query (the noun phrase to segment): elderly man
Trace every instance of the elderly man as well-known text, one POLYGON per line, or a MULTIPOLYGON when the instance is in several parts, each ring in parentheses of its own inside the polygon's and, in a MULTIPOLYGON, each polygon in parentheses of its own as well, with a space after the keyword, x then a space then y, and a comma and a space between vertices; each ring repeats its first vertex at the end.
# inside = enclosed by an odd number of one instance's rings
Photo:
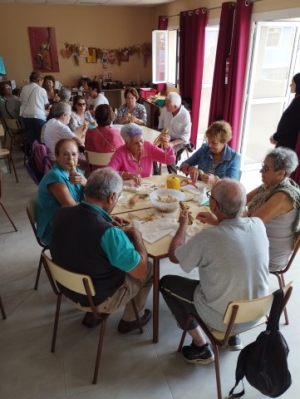
POLYGON ((100 86, 98 82, 96 81, 92 81, 87 83, 88 89, 88 94, 89 96, 87 100, 88 109, 94 118, 95 114, 95 111, 98 105, 105 104, 109 104, 108 100, 107 99, 100 91, 100 86))
MULTIPOLYGON (((187 315, 191 313, 197 314, 211 327, 218 330, 225 331, 226 326, 222 323, 222 317, 229 301, 233 300, 257 298, 268 294, 268 240, 263 222, 258 218, 242 217, 246 202, 246 193, 244 188, 239 182, 226 178, 217 183, 209 194, 211 214, 205 213, 199 213, 196 219, 216 225, 202 230, 186 243, 186 233, 188 222, 188 216, 186 210, 181 213, 179 221, 179 228, 170 245, 169 252, 169 257, 172 262, 179 264, 186 273, 197 267, 199 272, 200 280, 191 280, 184 277, 169 275, 162 277, 160 284, 160 290, 168 306, 174 315, 180 328, 184 328, 187 315)), ((202 330, 194 320, 190 325, 189 332, 193 340, 190 346, 182 347, 182 354, 188 363, 207 364, 214 360, 213 352, 202 330)), ((235 335, 229 339, 229 350, 240 350, 243 346, 239 336, 235 335)), ((234 331, 237 335, 246 325, 240 325, 234 331)))
MULTIPOLYGON (((151 310, 144 309, 148 294, 152 286, 152 267, 148 262, 147 253, 140 232, 135 228, 129 228, 123 231, 124 220, 118 217, 112 218, 110 214, 116 205, 123 186, 121 177, 112 168, 104 168, 93 172, 90 176, 84 189, 85 199, 78 205, 59 209, 53 223, 50 242, 50 250, 54 261, 65 269, 79 273, 84 273, 91 276, 96 290, 95 302, 99 312, 112 313, 125 304, 123 316, 118 326, 118 331, 124 334, 139 327, 130 300, 134 297, 143 326, 151 319, 151 310)), ((61 287, 61 291, 73 300, 78 302, 83 306, 88 306, 85 297, 61 287)), ((84 326, 91 327, 97 323, 88 312, 83 321, 84 326)))
MULTIPOLYGON (((165 107, 164 107, 160 116, 158 130, 169 129, 169 134, 171 139, 169 144, 172 146, 176 154, 188 144, 189 142, 191 130, 191 121, 190 114, 187 110, 182 104, 181 97, 178 93, 174 92, 170 92, 166 98, 165 107)), ((168 172, 177 174, 176 164, 167 165, 168 172)), ((157 167, 158 166, 154 165, 155 174, 157 174, 157 167)), ((177 156, 176 158, 176 163, 178 162, 177 156)))

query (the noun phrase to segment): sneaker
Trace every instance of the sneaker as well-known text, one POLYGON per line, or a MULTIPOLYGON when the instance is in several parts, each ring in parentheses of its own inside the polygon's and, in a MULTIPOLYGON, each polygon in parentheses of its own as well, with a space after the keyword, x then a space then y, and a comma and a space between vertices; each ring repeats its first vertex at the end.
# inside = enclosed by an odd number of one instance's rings
POLYGON ((214 355, 210 346, 208 343, 200 347, 197 346, 192 342, 190 346, 186 346, 182 347, 182 354, 187 363, 205 364, 208 364, 214 361, 214 355))
POLYGON ((244 346, 241 340, 239 335, 234 335, 236 336, 231 336, 228 341, 228 346, 229 350, 234 351, 238 351, 244 348, 244 346))

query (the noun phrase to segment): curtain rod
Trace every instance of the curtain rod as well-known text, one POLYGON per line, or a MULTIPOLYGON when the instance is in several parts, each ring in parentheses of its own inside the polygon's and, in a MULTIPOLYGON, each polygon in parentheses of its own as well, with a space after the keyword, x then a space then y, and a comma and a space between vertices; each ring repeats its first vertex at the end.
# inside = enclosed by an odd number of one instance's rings
MULTIPOLYGON (((218 9, 221 9, 222 7, 223 6, 219 6, 217 7, 207 8, 203 8, 203 13, 205 9, 206 13, 207 12, 218 9)), ((181 15, 179 14, 174 14, 176 15, 164 16, 164 18, 180 17, 179 16, 181 15)), ((235 4, 236 3, 232 2, 230 3, 231 7, 235 6, 235 4)), ((258 1, 264 1, 262 0, 255 0, 258 1)))
POLYGON ((265 1, 263 0, 245 0, 245 5, 247 6, 253 3, 260 2, 261 1, 265 1))

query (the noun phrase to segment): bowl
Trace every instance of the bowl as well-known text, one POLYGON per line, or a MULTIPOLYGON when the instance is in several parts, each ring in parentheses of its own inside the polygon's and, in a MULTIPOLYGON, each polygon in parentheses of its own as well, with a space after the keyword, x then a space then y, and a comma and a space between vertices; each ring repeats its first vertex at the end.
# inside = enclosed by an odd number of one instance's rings
POLYGON ((162 188, 154 191, 150 193, 150 199, 153 206, 163 212, 174 212, 179 206, 179 201, 183 201, 185 197, 185 196, 181 191, 173 189, 162 188), (174 201, 170 202, 163 202, 158 199, 159 196, 162 200, 166 200, 168 197, 168 195, 170 199, 174 199, 174 201))

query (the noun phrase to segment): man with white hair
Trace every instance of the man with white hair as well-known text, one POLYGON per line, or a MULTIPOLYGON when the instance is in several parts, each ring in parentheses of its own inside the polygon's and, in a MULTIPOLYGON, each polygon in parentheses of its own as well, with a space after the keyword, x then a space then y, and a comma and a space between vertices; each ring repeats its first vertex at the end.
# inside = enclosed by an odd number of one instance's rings
MULTIPOLYGON (((209 196, 211 213, 207 212, 200 212, 197 216, 198 220, 215 226, 204 229, 186 243, 186 234, 188 223, 188 211, 182 211, 179 220, 179 227, 169 247, 169 257, 172 262, 179 263, 184 272, 189 272, 197 267, 199 273, 200 281, 174 275, 163 276, 160 283, 160 290, 168 306, 175 317, 179 327, 183 329, 189 313, 198 314, 204 322, 214 329, 225 331, 226 327, 222 320, 228 302, 233 300, 258 298, 267 295, 269 291, 268 278, 269 273, 268 268, 269 261, 268 246, 268 240, 263 222, 257 217, 250 218, 242 216, 246 203, 246 194, 245 189, 240 182, 226 178, 215 184, 209 196)), ((208 364, 214 360, 214 354, 202 330, 194 319, 190 324, 188 331, 193 340, 191 345, 182 347, 182 353, 186 362, 200 364, 208 364)), ((240 323, 232 332, 236 334, 229 339, 228 345, 230 350, 241 350, 243 346, 238 333, 251 326, 248 322, 246 326, 240 323)))
MULTIPOLYGON (((175 92, 170 92, 166 98, 165 107, 164 107, 160 116, 158 130, 168 129, 171 140, 170 140, 169 144, 174 150, 176 154, 188 144, 190 139, 191 129, 191 121, 190 114, 187 110, 182 104, 182 100, 180 95, 175 92)), ((167 165, 168 172, 171 173, 177 174, 176 164, 167 165)), ((154 169, 157 170, 157 166, 154 165, 154 169)), ((176 163, 178 160, 176 156, 176 163)))

